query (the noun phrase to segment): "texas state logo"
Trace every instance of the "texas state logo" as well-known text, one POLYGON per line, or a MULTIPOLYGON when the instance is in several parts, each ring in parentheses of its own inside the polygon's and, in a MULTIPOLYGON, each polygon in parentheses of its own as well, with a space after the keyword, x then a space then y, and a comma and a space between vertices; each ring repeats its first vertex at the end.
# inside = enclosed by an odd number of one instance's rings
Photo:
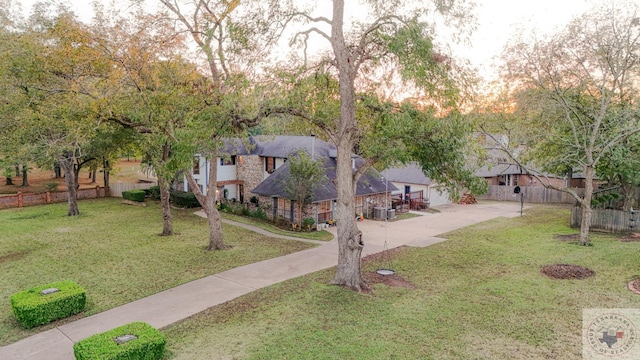
POLYGON ((606 359, 615 360, 640 359, 640 343, 638 343, 638 335, 637 330, 640 325, 640 309, 583 309, 583 359, 606 359))

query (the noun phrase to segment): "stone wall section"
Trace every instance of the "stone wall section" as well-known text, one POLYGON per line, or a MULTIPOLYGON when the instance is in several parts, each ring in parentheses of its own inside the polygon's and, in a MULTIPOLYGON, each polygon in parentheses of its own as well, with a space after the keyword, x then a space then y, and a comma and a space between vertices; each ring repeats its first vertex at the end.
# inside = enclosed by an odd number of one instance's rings
POLYGON ((237 173, 237 179, 243 181, 244 185, 244 192, 243 197, 247 202, 254 195, 251 191, 261 183, 264 179, 264 165, 262 157, 255 155, 241 155, 241 160, 237 159, 236 163, 237 173))

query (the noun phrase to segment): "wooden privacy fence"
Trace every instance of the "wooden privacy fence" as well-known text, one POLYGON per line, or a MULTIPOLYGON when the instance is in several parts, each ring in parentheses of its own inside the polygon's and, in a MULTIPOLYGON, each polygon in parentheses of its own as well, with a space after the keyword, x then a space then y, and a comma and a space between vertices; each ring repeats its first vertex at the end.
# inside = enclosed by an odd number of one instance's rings
MULTIPOLYGON (((4 195, 0 196, 0 209, 22 207, 64 202, 68 202, 68 193, 65 191, 57 191, 53 192, 31 193, 20 193, 13 195, 4 195)), ((94 188, 80 189, 77 192, 77 200, 100 198, 109 197, 122 197, 122 192, 135 189, 147 189, 155 185, 152 183, 116 183, 107 188, 98 186, 94 188)))
MULTIPOLYGON (((575 199, 570 195, 564 192, 546 188, 539 186, 521 186, 520 189, 525 203, 559 203, 570 204, 575 203, 575 199)), ((488 192, 477 197, 478 199, 508 201, 520 201, 520 194, 515 194, 514 192, 515 186, 490 185, 488 192)), ((583 195, 585 189, 575 188, 571 190, 576 191, 579 195, 583 195)))
MULTIPOLYGON (((640 225, 640 212, 636 212, 608 209, 592 209, 591 224, 590 230, 601 230, 616 233, 620 233, 640 231, 638 228, 640 225)), ((573 207, 571 213, 570 227, 579 228, 582 217, 582 212, 580 207, 573 207)))
MULTIPOLYGON (((39 205, 64 202, 68 201, 68 193, 65 191, 57 191, 55 192, 31 193, 24 194, 20 193, 13 195, 8 195, 0 196, 0 209, 39 205)), ((77 200, 100 198, 109 196, 109 188, 97 186, 95 188, 81 189, 77 190, 77 200)))

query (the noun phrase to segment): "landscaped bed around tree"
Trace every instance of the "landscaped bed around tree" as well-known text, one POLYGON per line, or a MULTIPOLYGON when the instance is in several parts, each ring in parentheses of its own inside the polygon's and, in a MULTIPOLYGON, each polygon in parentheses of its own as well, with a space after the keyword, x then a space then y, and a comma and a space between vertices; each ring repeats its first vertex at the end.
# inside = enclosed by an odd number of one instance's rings
POLYGON ((363 263, 365 274, 374 284, 372 293, 362 294, 328 284, 335 270, 322 271, 259 290, 164 329, 168 339, 167 359, 222 358, 253 359, 411 359, 426 358, 449 359, 581 359, 582 308, 640 308, 640 296, 629 290, 628 283, 640 274, 640 265, 637 260, 640 243, 619 241, 615 235, 592 233, 592 246, 586 247, 555 239, 554 235, 576 232, 567 226, 568 208, 537 206, 516 219, 498 219, 447 234, 449 240, 426 248, 402 248, 392 253, 391 267, 396 271, 397 278, 380 278, 371 274, 382 265, 380 257, 365 259, 363 263), (540 272, 545 265, 573 264, 594 270, 595 275, 584 279, 553 279, 540 272))
POLYGON ((293 231, 288 228, 286 230, 278 226, 274 223, 268 220, 264 220, 260 219, 237 215, 225 211, 221 211, 220 213, 223 219, 227 219, 233 221, 255 226, 272 233, 287 236, 293 236, 311 240, 328 241, 333 240, 333 235, 325 230, 308 232, 304 231, 293 231))
POLYGON ((178 235, 170 237, 157 236, 163 230, 159 203, 150 202, 148 207, 133 207, 120 204, 120 198, 81 201, 80 205, 81 215, 76 217, 66 217, 66 203, 14 209, 0 210, 0 274, 0 318, 0 347, 40 331, 132 301, 207 275, 213 274, 235 267, 299 251, 314 246, 307 243, 277 239, 253 233, 233 226, 223 225, 226 243, 233 247, 223 252, 204 251, 209 239, 206 220, 194 215, 192 210, 173 209, 174 227, 178 235), (9 299, 11 294, 36 286, 61 280, 72 280, 85 288, 87 297, 87 309, 79 315, 28 330, 22 329, 13 315, 9 299))

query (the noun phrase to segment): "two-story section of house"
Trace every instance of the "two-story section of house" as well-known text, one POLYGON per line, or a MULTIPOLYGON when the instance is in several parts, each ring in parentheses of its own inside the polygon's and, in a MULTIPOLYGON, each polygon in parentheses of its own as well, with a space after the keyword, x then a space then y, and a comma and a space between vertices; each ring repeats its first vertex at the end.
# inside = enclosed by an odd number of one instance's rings
MULTIPOLYGON (((312 136, 279 136, 261 135, 251 137, 245 141, 237 139, 229 139, 225 141, 225 148, 219 158, 215 161, 217 168, 217 191, 219 191, 219 198, 243 202, 251 196, 251 191, 270 176, 274 171, 284 164, 289 156, 296 151, 303 150, 318 157, 325 157, 329 156, 331 145, 312 136)), ((209 183, 209 167, 213 164, 200 154, 196 154, 192 171, 194 177, 204 194, 209 183)), ((188 183, 184 181, 185 191, 189 191, 188 183)))
MULTIPOLYGON (((266 215, 270 217, 281 217, 292 221, 303 214, 294 214, 292 201, 286 198, 281 189, 281 174, 277 174, 282 167, 287 175, 286 161, 294 152, 304 151, 316 159, 324 159, 325 168, 328 182, 317 195, 313 205, 312 215, 319 222, 333 219, 334 201, 337 196, 334 183, 336 150, 334 146, 313 136, 253 136, 246 141, 235 139, 228 140, 223 154, 214 162, 218 172, 217 186, 218 198, 233 201, 246 202, 253 196, 258 197, 260 203, 271 207, 271 211, 266 215)), ((380 176, 373 169, 357 183, 355 206, 357 213, 366 213, 375 206, 386 203, 382 200, 389 191, 396 190, 395 185, 390 187, 382 181, 380 176)), ((193 174, 202 191, 209 183, 209 167, 213 164, 200 155, 195 155, 193 174)), ((364 162, 361 158, 354 155, 352 161, 354 169, 364 162)), ((189 191, 188 185, 185 180, 185 191, 189 191)))

